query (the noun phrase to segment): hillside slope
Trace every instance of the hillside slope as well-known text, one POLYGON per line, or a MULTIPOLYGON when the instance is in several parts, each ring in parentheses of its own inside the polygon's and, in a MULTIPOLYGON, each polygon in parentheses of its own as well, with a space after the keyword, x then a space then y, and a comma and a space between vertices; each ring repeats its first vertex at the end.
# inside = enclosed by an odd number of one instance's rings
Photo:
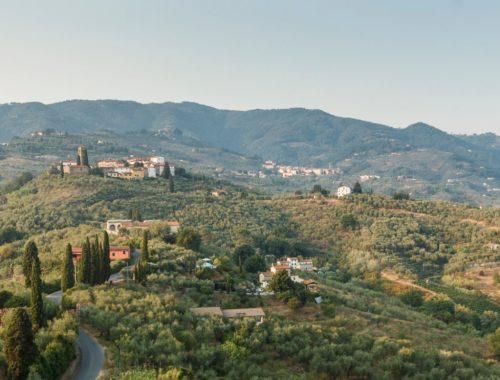
POLYGON ((480 166, 489 166, 495 173, 500 170, 493 165, 500 160, 500 150, 496 145, 482 143, 484 139, 462 138, 450 135, 421 122, 404 129, 397 129, 374 123, 348 118, 337 117, 321 111, 298 108, 292 109, 235 111, 221 110, 189 102, 179 103, 143 104, 132 102, 108 100, 96 101, 75 100, 47 105, 37 103, 0 105, 0 139, 6 140, 16 135, 24 135, 33 131, 52 128, 73 133, 91 132, 106 130, 121 133, 140 130, 179 129, 186 134, 212 146, 230 149, 249 156, 258 155, 266 159, 272 159, 291 164, 323 165, 336 162, 356 154, 370 156, 386 153, 419 149, 438 149, 455 154, 457 160, 474 161, 480 166))

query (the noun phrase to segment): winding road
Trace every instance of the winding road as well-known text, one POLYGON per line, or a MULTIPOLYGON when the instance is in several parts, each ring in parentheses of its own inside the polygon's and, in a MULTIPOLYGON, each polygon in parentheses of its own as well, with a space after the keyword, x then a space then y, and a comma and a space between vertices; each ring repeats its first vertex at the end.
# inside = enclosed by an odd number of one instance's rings
MULTIPOLYGON (((79 364, 73 376, 73 380, 96 380, 104 364, 104 348, 99 344, 95 338, 90 335, 87 331, 80 327, 79 332, 78 344, 81 355, 79 364)), ((47 299, 60 306, 63 294, 61 290, 48 295, 47 299)), ((135 250, 132 254, 132 265, 128 266, 122 269, 131 269, 139 257, 139 252, 135 250)), ((115 282, 122 279, 122 273, 118 272, 109 277, 109 282, 115 282)))
MULTIPOLYGON (((86 331, 80 327, 79 330, 78 346, 81 354, 81 358, 73 377, 74 380, 96 380, 104 363, 104 348, 90 335, 86 331)), ((58 291, 47 296, 49 300, 59 305, 61 304, 62 295, 63 295, 62 291, 58 291)))

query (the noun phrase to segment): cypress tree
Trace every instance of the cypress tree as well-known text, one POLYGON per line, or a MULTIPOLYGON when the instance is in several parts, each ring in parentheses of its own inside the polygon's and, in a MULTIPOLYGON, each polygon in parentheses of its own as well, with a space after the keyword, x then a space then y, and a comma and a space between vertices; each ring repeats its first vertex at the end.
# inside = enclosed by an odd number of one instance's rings
POLYGON ((32 267, 31 290, 31 304, 30 304, 33 329, 36 330, 40 329, 44 323, 44 312, 42 294, 41 288, 42 286, 41 277, 41 273, 39 260, 34 260, 32 267))
POLYGON ((147 268, 147 263, 144 262, 142 256, 137 263, 134 268, 135 282, 140 283, 145 279, 147 268))
POLYGON ((31 280, 32 266, 34 261, 39 261, 38 254, 38 250, 36 245, 33 241, 29 241, 26 245, 23 257, 23 261, 22 265, 23 269, 23 273, 25 278, 25 286, 30 288, 31 284, 31 280))
POLYGON ((76 162, 78 166, 82 165, 81 159, 79 153, 76 158, 76 162))
POLYGON ((352 193, 357 194, 362 194, 362 188, 359 182, 356 182, 352 190, 352 193))
POLYGON ((171 177, 171 173, 169 164, 166 161, 164 169, 162 174, 163 178, 168 179, 171 177))
POLYGON ((169 181, 169 189, 170 193, 174 193, 175 192, 175 188, 174 183, 173 176, 170 176, 169 181))
POLYGON ((100 271, 101 265, 98 236, 96 234, 94 242, 91 245, 91 284, 94 285, 100 284, 101 282, 102 275, 100 271))
POLYGON ((143 237, 141 247, 141 259, 145 261, 143 262, 147 262, 149 259, 148 239, 149 236, 148 231, 149 230, 144 230, 143 235, 143 237))
POLYGON ((37 350, 34 341, 32 326, 30 318, 25 309, 21 308, 15 308, 12 312, 7 320, 7 325, 5 326, 4 349, 7 367, 8 378, 19 380, 24 380, 28 377, 30 365, 35 362, 37 355, 37 350))
POLYGON ((62 267, 61 274, 62 272, 61 279, 61 288, 63 292, 75 286, 74 275, 74 270, 75 272, 73 261, 72 248, 70 244, 68 243, 65 251, 63 257, 62 267))
POLYGON ((134 207, 135 208, 130 209, 128 215, 130 220, 131 219, 133 221, 142 221, 142 216, 140 211, 138 208, 134 207))
POLYGON ((64 169, 63 164, 61 161, 60 168, 60 174, 61 178, 64 178, 64 169))
POLYGON ((79 266, 79 282, 85 284, 91 284, 91 260, 90 243, 88 237, 82 248, 82 253, 79 266))
POLYGON ((108 232, 104 231, 103 243, 102 248, 103 271, 104 282, 108 280, 110 275, 111 275, 110 262, 110 250, 109 237, 108 232))
POLYGON ((105 282, 104 264, 103 255, 103 249, 102 244, 99 244, 97 248, 98 252, 98 261, 99 271, 98 269, 99 275, 99 284, 101 284, 105 282))

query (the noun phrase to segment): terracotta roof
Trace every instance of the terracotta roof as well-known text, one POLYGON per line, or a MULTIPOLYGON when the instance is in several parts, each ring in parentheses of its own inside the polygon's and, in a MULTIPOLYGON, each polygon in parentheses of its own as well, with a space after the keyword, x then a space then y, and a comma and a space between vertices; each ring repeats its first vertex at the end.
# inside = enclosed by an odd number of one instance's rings
POLYGON ((273 277, 274 273, 269 271, 267 272, 261 272, 260 275, 264 275, 266 277, 273 277))
POLYGON ((290 266, 288 265, 273 265, 273 268, 278 269, 290 269, 290 266))
POLYGON ((247 317, 254 317, 265 316, 265 311, 261 308, 242 308, 238 309, 226 309, 222 310, 223 316, 228 318, 247 317))
POLYGON ((317 282, 315 280, 311 279, 306 279, 303 281, 304 285, 309 286, 307 285, 317 284, 317 282))
POLYGON ((192 308, 190 309, 193 314, 200 315, 217 315, 222 316, 223 314, 222 309, 219 307, 200 307, 196 308, 192 308))

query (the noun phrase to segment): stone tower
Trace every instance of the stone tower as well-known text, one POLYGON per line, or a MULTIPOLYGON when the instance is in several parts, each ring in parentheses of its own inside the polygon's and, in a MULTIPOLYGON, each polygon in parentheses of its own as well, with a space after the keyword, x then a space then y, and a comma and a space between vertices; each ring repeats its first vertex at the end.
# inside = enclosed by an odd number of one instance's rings
POLYGON ((82 145, 81 144, 78 148, 77 153, 77 161, 79 165, 85 166, 89 166, 88 157, 86 148, 82 145))

